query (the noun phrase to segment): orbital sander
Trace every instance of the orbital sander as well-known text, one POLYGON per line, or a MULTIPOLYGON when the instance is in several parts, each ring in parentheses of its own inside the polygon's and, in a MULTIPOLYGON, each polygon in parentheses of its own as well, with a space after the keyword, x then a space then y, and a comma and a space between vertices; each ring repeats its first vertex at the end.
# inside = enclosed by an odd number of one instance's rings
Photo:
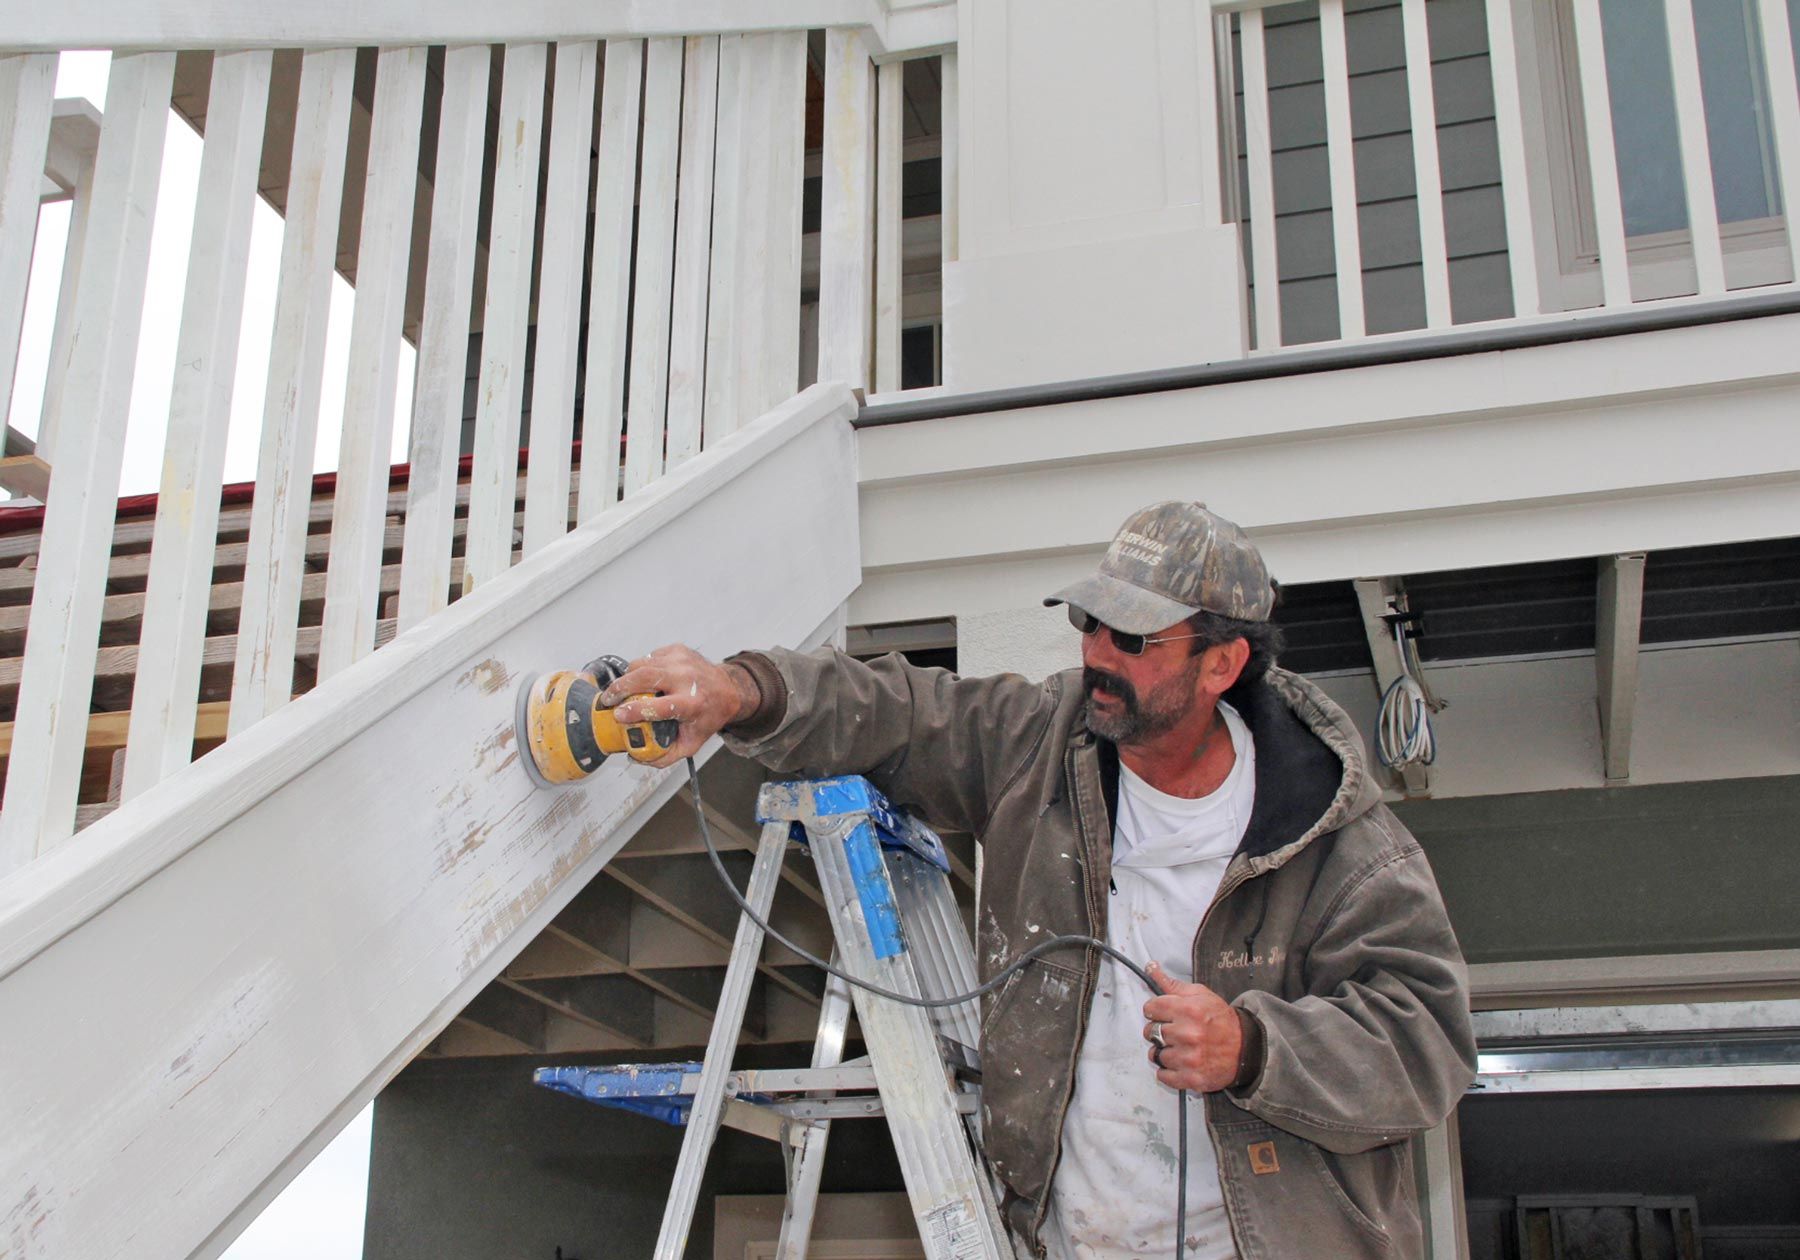
MULTIPOLYGON (((664 756, 678 739, 678 721, 669 719, 623 724, 600 701, 601 692, 629 669, 627 661, 616 655, 603 655, 579 670, 558 670, 526 680, 518 693, 516 717, 519 746, 525 754, 521 761, 533 782, 544 789, 581 780, 596 770, 609 754, 623 753, 638 762, 652 762, 664 756)), ((649 699, 649 695, 629 697, 634 700, 649 699)))

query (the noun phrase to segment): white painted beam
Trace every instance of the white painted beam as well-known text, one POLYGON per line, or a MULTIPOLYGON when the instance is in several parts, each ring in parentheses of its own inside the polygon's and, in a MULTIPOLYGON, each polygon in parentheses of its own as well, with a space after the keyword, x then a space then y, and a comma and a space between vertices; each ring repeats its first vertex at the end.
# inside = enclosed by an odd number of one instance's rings
POLYGON ((1129 511, 1164 497, 1200 497, 1249 528, 1283 582, 1299 583, 1788 536, 1800 514, 1800 387, 1791 369, 1800 316, 1782 316, 1560 345, 1215 385, 1202 388, 890 425, 858 431, 866 582, 853 601, 853 623, 916 620, 1021 606, 1089 570, 1129 511), (1693 441, 1695 407, 1708 416, 1708 441, 1693 441))
POLYGON ((1778 993, 1788 1000, 1800 995, 1800 950, 1727 950, 1693 954, 1643 955, 1475 964, 1470 966, 1471 1004, 1479 1012, 1535 1008, 1618 1004, 1721 1002, 1778 993))
POLYGON ((273 57, 261 50, 214 56, 207 120, 157 512, 139 645, 142 658, 157 664, 139 674, 134 685, 122 796, 127 801, 191 760, 200 680, 200 660, 212 590, 222 477, 248 269, 251 236, 273 57))
MULTIPOLYGON (((1375 693, 1378 699, 1408 668, 1385 617, 1407 611, 1404 588, 1399 578, 1355 578, 1354 586, 1373 665, 1375 693)), ((1410 763, 1395 771, 1385 769, 1371 754, 1369 772, 1380 780, 1384 775, 1396 779, 1409 797, 1430 795, 1430 771, 1424 764, 1410 763)), ((1373 731, 1365 733, 1371 742, 1376 738, 1373 731)))
POLYGON ((44 164, 44 182, 56 190, 43 192, 43 203, 71 199, 91 168, 96 151, 102 117, 99 110, 84 97, 58 98, 52 107, 48 149, 44 164))
POLYGON ((1637 687, 1646 555, 1638 553, 1604 557, 1599 565, 1595 664, 1600 723, 1604 752, 1604 774, 1608 781, 1627 781, 1630 777, 1632 734, 1637 687))
POLYGON ((4 811, 0 809, 0 873, 24 864, 72 835, 93 675, 149 259, 151 226, 158 197, 175 53, 143 53, 114 57, 109 85, 109 109, 97 155, 92 216, 83 249, 84 280, 69 355, 64 404, 83 420, 59 436, 58 465, 46 511, 16 716, 13 752, 8 762, 4 811))
POLYGON ((355 1113, 462 1009, 681 784, 681 776, 618 763, 581 787, 540 793, 520 771, 512 741, 515 695, 522 678, 591 656, 598 626, 610 646, 631 656, 676 636, 717 657, 750 642, 800 644, 823 632, 857 579, 855 489, 849 478, 851 394, 840 386, 819 386, 542 551, 89 829, 82 839, 0 884, 0 1099, 0 1218, 33 1221, 32 1255, 216 1255, 355 1113), (682 590, 654 601, 619 601, 619 590, 661 588, 672 561, 687 575, 682 590), (83 1020, 45 1019, 74 985, 92 1001, 83 1020), (746 566, 722 536, 752 548, 763 561, 746 566))
POLYGON ((485 0, 441 0, 426 8, 400 0, 336 0, 302 6, 278 0, 71 0, 55 5, 30 4, 8 13, 7 47, 52 52, 67 48, 307 48, 411 44, 512 43, 620 37, 682 36, 730 31, 801 31, 842 25, 896 27, 895 36, 906 42, 943 34, 942 13, 933 21, 890 15, 881 0, 602 0, 541 0, 528 6, 500 7, 485 0))

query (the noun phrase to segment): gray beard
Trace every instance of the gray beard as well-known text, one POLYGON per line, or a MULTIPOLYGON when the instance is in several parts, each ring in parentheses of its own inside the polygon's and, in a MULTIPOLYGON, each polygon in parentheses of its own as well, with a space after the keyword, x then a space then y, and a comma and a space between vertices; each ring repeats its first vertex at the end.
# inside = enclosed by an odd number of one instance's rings
POLYGON ((1083 671, 1085 725, 1094 735, 1121 745, 1129 745, 1153 739, 1170 731, 1185 718, 1192 703, 1193 685, 1201 659, 1196 656, 1194 665, 1155 687, 1147 697, 1140 699, 1134 687, 1123 679, 1088 668, 1083 671), (1096 711, 1092 696, 1096 680, 1102 683, 1101 690, 1121 702, 1120 711, 1113 715, 1096 711))

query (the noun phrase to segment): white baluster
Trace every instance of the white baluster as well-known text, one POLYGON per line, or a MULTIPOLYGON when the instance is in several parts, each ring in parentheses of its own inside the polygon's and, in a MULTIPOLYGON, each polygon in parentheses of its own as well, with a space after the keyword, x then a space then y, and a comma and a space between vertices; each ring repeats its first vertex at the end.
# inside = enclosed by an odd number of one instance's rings
POLYGON ((291 698, 299 603, 312 490, 312 474, 353 85, 355 50, 312 51, 303 55, 255 494, 253 499, 242 607, 236 640, 229 732, 233 737, 291 698))
POLYGON ((774 408, 797 392, 799 379, 802 198, 804 175, 804 125, 806 86, 806 34, 800 30, 773 34, 771 93, 769 106, 770 204, 764 328, 763 399, 758 414, 774 408))
POLYGON ((1495 104, 1498 157, 1500 164, 1514 314, 1520 318, 1540 313, 1541 305, 1538 277, 1535 230, 1532 215, 1519 72, 1519 53, 1514 33, 1512 0, 1488 0, 1486 5, 1491 71, 1495 104))
POLYGON ((83 276, 64 396, 69 412, 85 422, 67 426, 59 438, 57 483, 47 503, 0 822, 0 872, 19 866, 73 834, 120 473, 169 110, 175 53, 122 54, 113 59, 95 170, 94 202, 84 249, 83 276))
POLYGON ((1262 13, 1251 9, 1240 14, 1240 37, 1244 84, 1244 104, 1251 246, 1255 313, 1256 347, 1265 351, 1282 345, 1274 188, 1266 54, 1262 13))
POLYGON ((941 259, 944 266, 957 260, 959 247, 959 208, 960 92, 958 76, 958 57, 955 51, 946 51, 941 58, 941 130, 940 185, 941 207, 941 259))
POLYGON ((1690 0, 1665 0, 1665 14, 1687 210, 1696 269, 1697 291, 1702 296, 1721 296, 1725 291, 1725 276, 1693 10, 1690 0))
POLYGON ((774 37, 766 32, 743 37, 739 83, 739 106, 749 130, 739 152, 744 174, 740 194, 735 280, 737 333, 733 341, 736 370, 735 396, 740 420, 749 420, 762 413, 766 402, 764 366, 766 361, 772 199, 772 156, 766 132, 774 89, 775 61, 774 37))
POLYGON ((904 63, 894 62, 877 67, 876 148, 875 304, 874 326, 875 350, 874 389, 880 393, 900 388, 900 354, 902 247, 902 193, 904 126, 904 63))
POLYGON ((661 475, 663 469, 671 318, 676 185, 681 118, 683 39, 666 37, 649 40, 644 95, 644 126, 640 175, 638 228, 632 314, 632 337, 626 436, 625 495, 629 495, 661 475))
POLYGON ((713 222, 713 177, 719 67, 719 40, 717 36, 689 37, 685 45, 681 144, 670 345, 666 450, 670 469, 696 454, 701 448, 707 333, 707 305, 713 222))
POLYGON ((0 57, 0 425, 9 414, 47 150, 57 58, 53 53, 0 57))
POLYGON ((464 574, 465 591, 491 579, 510 567, 518 486, 518 453, 525 367, 547 50, 544 44, 508 45, 504 58, 489 249, 489 266, 484 306, 464 574))
POLYGON ((1344 341, 1363 337, 1365 329, 1358 205, 1356 187, 1343 0, 1320 0, 1319 12, 1323 62, 1327 144, 1340 335, 1344 341))
POLYGON ((1785 0, 1760 0, 1762 45, 1769 102, 1769 116, 1779 172, 1782 205, 1790 256, 1790 279, 1800 280, 1800 86, 1797 82, 1791 27, 1785 0))
POLYGON ((1572 0, 1581 91, 1605 307, 1625 306, 1631 301, 1626 244, 1599 0, 1572 0))
POLYGON ((120 797, 126 801, 187 764, 191 756, 217 540, 220 492, 242 318, 272 62, 271 52, 263 50, 214 54, 203 149, 156 518, 139 646, 140 669, 135 679, 120 797))
POLYGON ((596 66, 596 44, 592 41, 567 41, 557 45, 539 285, 522 554, 528 556, 565 533, 568 529, 570 472, 580 320, 596 66))
POLYGON ((714 163, 712 179, 712 232, 706 340, 705 389, 702 447, 709 447, 735 430, 740 419, 736 393, 737 281, 739 215, 742 193, 746 129, 740 102, 743 35, 727 35, 720 38, 714 163))
POLYGON ((425 294, 418 346, 398 615, 401 630, 447 607, 452 573, 452 537, 469 345, 469 333, 486 131, 490 49, 486 44, 448 48, 444 60, 442 101, 431 214, 425 294))
POLYGON ((855 31, 834 28, 827 31, 820 276, 820 341, 818 381, 842 381, 854 388, 867 388, 869 381, 872 311, 874 160, 874 72, 863 37, 855 31))
POLYGON ((631 266, 631 240, 637 178, 637 156, 644 49, 643 40, 608 40, 605 52, 598 162, 594 198, 595 228, 592 255, 578 516, 584 522, 618 500, 631 266))
POLYGON ((1451 299, 1434 92, 1426 0, 1403 0, 1402 10, 1408 90, 1427 326, 1435 329, 1451 324, 1451 299))
POLYGON ((380 582, 390 476, 394 418, 414 206, 417 191, 420 124, 426 64, 425 47, 384 48, 378 56, 372 128, 365 184, 343 420, 318 671, 320 681, 330 677, 374 649, 380 610, 380 582))

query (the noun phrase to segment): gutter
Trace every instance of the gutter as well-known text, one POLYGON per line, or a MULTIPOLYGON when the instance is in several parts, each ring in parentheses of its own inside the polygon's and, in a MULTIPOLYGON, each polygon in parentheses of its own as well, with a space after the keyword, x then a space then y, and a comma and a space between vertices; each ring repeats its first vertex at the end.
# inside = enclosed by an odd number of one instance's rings
POLYGON ((1537 347, 1800 313, 1800 293, 1788 286, 1779 293, 1654 307, 1649 309, 1498 326, 1263 355, 1253 357, 1065 381, 934 396, 917 400, 863 405, 852 424, 862 428, 1189 389, 1215 385, 1537 347))

